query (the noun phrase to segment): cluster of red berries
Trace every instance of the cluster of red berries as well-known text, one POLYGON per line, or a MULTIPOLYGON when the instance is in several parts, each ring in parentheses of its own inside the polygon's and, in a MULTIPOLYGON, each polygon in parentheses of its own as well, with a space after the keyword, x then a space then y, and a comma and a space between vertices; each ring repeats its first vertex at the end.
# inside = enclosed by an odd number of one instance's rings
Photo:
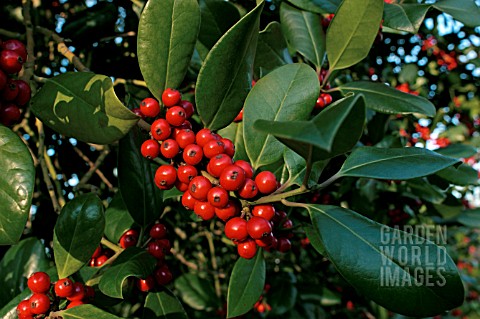
POLYGON ((20 108, 29 102, 31 95, 31 89, 28 83, 19 79, 15 79, 16 75, 21 71, 23 64, 27 58, 27 52, 24 44, 20 41, 13 39, 2 42, 0 39, 0 45, 1 49, 0 54, 0 123, 7 126, 13 125, 18 122, 21 116, 21 112, 20 108))
POLYGON ((19 319, 33 319, 37 315, 43 315, 48 313, 49 311, 58 310, 60 299, 66 298, 69 302, 65 308, 68 309, 87 303, 94 298, 94 290, 91 286, 86 286, 80 282, 74 282, 68 278, 64 278, 60 279, 54 283, 51 283, 50 276, 44 272, 35 272, 27 279, 27 285, 33 293, 31 297, 20 302, 16 308, 17 314, 19 319))
POLYGON ((282 234, 284 229, 291 229, 291 222, 284 212, 276 211, 272 204, 251 207, 246 203, 243 208, 240 199, 245 203, 250 200, 275 192, 279 186, 274 174, 269 171, 263 171, 255 175, 251 164, 243 160, 234 161, 235 148, 233 142, 206 128, 201 129, 195 133, 189 120, 194 112, 193 104, 182 99, 181 94, 178 90, 167 88, 162 94, 162 102, 166 109, 165 116, 159 116, 161 112, 160 104, 155 99, 147 98, 141 102, 139 110, 146 117, 155 118, 151 126, 150 134, 152 138, 144 142, 141 147, 141 152, 144 157, 151 159, 161 156, 172 163, 161 165, 157 170, 154 178, 156 186, 164 191, 175 187, 183 193, 181 201, 185 208, 192 211, 204 220, 209 220, 216 216, 226 222, 225 235, 236 243, 239 255, 245 258, 252 258, 256 253, 258 246, 286 251, 291 247, 288 238, 284 236, 277 238, 272 231, 278 225, 282 234))
POLYGON ((430 52, 437 58, 437 62, 439 66, 444 66, 450 71, 458 67, 457 57, 455 51, 446 52, 440 48, 437 44, 437 39, 433 36, 429 36, 424 40, 422 40, 422 48, 421 46, 422 51, 426 51, 430 52))
MULTIPOLYGON (((328 93, 321 92, 318 97, 315 104, 314 109, 316 110, 320 110, 331 104, 333 100, 332 96, 328 93)), ((320 83, 323 83, 325 79, 327 74, 327 70, 326 69, 322 69, 318 77, 320 83)), ((330 84, 326 83, 324 86, 325 89, 330 89, 330 84)))

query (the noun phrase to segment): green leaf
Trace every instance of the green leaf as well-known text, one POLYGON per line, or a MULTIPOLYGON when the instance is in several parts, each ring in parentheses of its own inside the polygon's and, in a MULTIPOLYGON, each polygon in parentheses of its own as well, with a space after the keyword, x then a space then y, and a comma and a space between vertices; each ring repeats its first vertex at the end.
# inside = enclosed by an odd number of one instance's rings
POLYGON ((168 319, 189 319, 182 305, 173 293, 166 288, 162 288, 162 291, 158 292, 150 292, 147 296, 145 302, 144 308, 143 319, 155 319, 159 318, 168 319))
POLYGON ((422 199, 435 204, 440 204, 445 200, 447 196, 444 191, 443 191, 438 187, 429 183, 426 179, 422 178, 413 179, 409 180, 407 184, 410 188, 410 189, 413 194, 417 194, 422 199))
POLYGON ((136 247, 130 247, 122 252, 112 264, 110 268, 106 270, 101 279, 98 286, 101 292, 108 296, 115 298, 123 298, 122 288, 125 280, 129 277, 145 278, 153 272, 156 262, 155 258, 144 249, 136 247))
POLYGON ((204 62, 197 78, 196 95, 196 108, 205 127, 215 130, 221 129, 231 123, 240 111, 251 86, 253 66, 258 36, 260 17, 264 2, 263 2, 247 14, 225 33, 210 51, 204 62))
POLYGON ((105 228, 105 237, 114 243, 118 243, 120 238, 127 230, 131 229, 135 222, 129 213, 127 208, 124 202, 120 191, 118 191, 113 197, 108 207, 105 212, 105 222, 107 226, 105 228))
POLYGON ((362 1, 354 0, 344 0, 336 13, 327 30, 326 39, 326 48, 330 70, 335 70, 347 68, 359 62, 367 56, 379 30, 381 19, 382 19, 384 2, 376 0, 366 0, 362 1))
MULTIPOLYGON (((390 310, 407 316, 428 317, 440 314, 444 311, 460 306, 463 302, 464 288, 455 264, 447 253, 445 248, 414 234, 405 232, 375 222, 350 210, 333 206, 311 205, 305 205, 309 212, 313 224, 324 245, 327 252, 327 256, 343 277, 356 289, 359 294, 371 299, 380 305, 390 310), (422 306, 417 307, 420 299, 422 306)), ((440 245, 446 244, 442 229, 423 228, 423 230, 437 231, 436 243, 440 245)), ((431 235, 428 239, 434 239, 431 235)))
POLYGON ((390 114, 405 114, 418 113, 433 117, 436 113, 435 106, 425 98, 402 92, 383 84, 365 81, 357 81, 348 83, 339 87, 340 91, 344 94, 352 93, 359 94, 359 93, 363 94, 366 100, 366 106, 378 112, 390 114))
POLYGON ((417 33, 419 29, 422 24, 427 12, 431 7, 431 5, 421 4, 385 4, 384 11, 384 25, 390 28, 411 33, 417 33))
POLYGON ((269 133, 310 162, 314 162, 330 158, 349 151, 357 142, 362 134, 365 120, 365 103, 361 95, 347 97, 332 104, 309 121, 271 121, 259 120, 254 124, 254 128, 265 133, 269 133))
POLYGON ((272 282, 270 290, 271 294, 269 294, 268 301, 272 309, 271 311, 271 315, 277 316, 285 314, 288 311, 293 308, 296 302, 298 291, 295 285, 296 279, 293 273, 287 273, 276 276, 276 280, 272 282))
POLYGON ((254 122, 260 119, 275 121, 286 121, 303 120, 308 118, 319 95, 319 83, 317 75, 313 69, 304 64, 291 64, 280 67, 259 80, 252 89, 245 102, 243 119, 244 131, 244 139, 247 154, 254 169, 269 164, 274 163, 282 157, 285 147, 278 141, 273 136, 269 136, 267 132, 261 132, 254 128, 254 122))
POLYGON ((137 51, 140 69, 149 89, 156 98, 161 101, 162 92, 167 88, 178 88, 182 82, 187 71, 194 49, 200 27, 200 10, 196 0, 149 0, 146 4, 141 15, 138 28, 137 51))
POLYGON ((17 244, 10 247, 5 254, 0 262, 0 285, 3 289, 0 289, 0 308, 4 306, 7 302, 19 294, 27 288, 27 278, 33 273, 39 271, 46 271, 48 268, 48 260, 45 251, 45 246, 37 239, 32 237, 22 240, 17 244))
POLYGON ((55 261, 59 278, 64 278, 70 276, 81 268, 91 257, 95 250, 99 245, 104 232, 105 226, 104 208, 100 199, 95 195, 92 193, 78 196, 64 206, 55 224, 53 244, 54 256, 55 261))
POLYGON ((305 231, 305 233, 310 242, 312 246, 320 255, 324 256, 326 255, 326 251, 323 243, 320 237, 316 231, 315 231, 314 227, 309 225, 306 225, 302 227, 305 231))
POLYGON ((457 218, 458 222, 466 226, 474 228, 479 228, 480 226, 480 209, 476 208, 478 209, 473 209, 465 211, 462 212, 457 218))
POLYGON ((431 6, 450 15, 455 19, 461 22, 467 26, 472 28, 480 26, 480 9, 476 3, 472 0, 467 1, 443 0, 439 0, 431 6))
POLYGON ((289 0, 289 2, 298 7, 304 10, 322 14, 325 13, 335 13, 343 0, 289 0))
POLYGON ((202 278, 197 275, 188 273, 181 276, 175 280, 175 287, 177 291, 179 291, 182 301, 188 305, 192 308, 196 310, 211 310, 218 306, 218 303, 215 297, 215 291, 212 285, 212 282, 206 279, 202 278))
POLYGON ((344 163, 339 172, 339 176, 348 176, 398 180, 402 180, 425 176, 435 173, 445 168, 453 165, 459 162, 458 160, 440 155, 432 151, 425 149, 413 147, 405 148, 395 148, 391 149, 370 147, 359 147, 352 152, 344 163))
POLYGON ((149 137, 143 135, 139 128, 134 128, 127 136, 120 140, 119 147, 118 171, 119 187, 125 204, 133 220, 143 227, 147 226, 160 216, 163 205, 163 198, 162 191, 155 186, 154 177, 158 165, 142 156, 140 152, 141 143, 149 137))
POLYGON ((62 135, 69 136, 88 143, 105 144, 113 143, 123 137, 138 121, 139 117, 124 106, 116 96, 111 78, 107 76, 84 72, 68 72, 46 80, 46 84, 42 88, 31 100, 31 111, 48 126, 62 135))
MULTIPOLYGON (((282 182, 282 186, 287 183, 290 185, 296 185, 301 186, 305 177, 306 169, 306 163, 305 159, 289 148, 287 148, 284 153, 285 168, 288 174, 286 181, 282 182)), ((317 184, 323 169, 327 163, 323 161, 313 163, 308 182, 308 188, 316 184, 317 184)))
POLYGON ((17 135, 8 128, 0 125, 0 245, 11 245, 18 242, 22 234, 29 215, 34 188, 35 176, 35 169, 32 158, 28 149, 21 139, 17 135))
POLYGON ((227 304, 227 318, 230 318, 242 315, 251 310, 256 301, 259 299, 264 287, 266 275, 266 267, 264 257, 261 249, 259 249, 255 257, 250 259, 239 258, 235 264, 231 275, 228 287, 227 304))
POLYGON ((50 315, 52 318, 75 319, 89 319, 93 318, 98 319, 119 319, 121 318, 98 308, 90 304, 84 304, 79 306, 78 306, 62 311, 55 312, 50 315), (58 314, 58 317, 54 316, 58 314))
POLYGON ((455 143, 457 144, 453 144, 446 146, 448 147, 441 148, 434 150, 438 153, 442 155, 447 156, 454 158, 466 158, 471 157, 477 154, 477 148, 473 146, 459 143, 455 143))
POLYGON ((256 75, 260 78, 277 68, 283 65, 293 63, 292 59, 288 51, 287 44, 282 32, 280 23, 274 21, 268 24, 265 30, 261 31, 259 35, 255 57, 254 68, 256 75))
POLYGON ((248 160, 248 156, 246 152, 243 134, 244 134, 243 129, 243 121, 237 123, 233 122, 229 125, 218 132, 220 135, 231 140, 235 144, 235 149, 234 160, 248 160))
POLYGON ((474 185, 478 184, 478 171, 466 164, 463 163, 457 167, 448 167, 438 172, 437 171, 437 175, 449 182, 456 185, 463 186, 474 185))
POLYGON ((283 32, 290 47, 291 47, 311 62, 319 69, 322 67, 325 56, 325 35, 320 22, 320 16, 311 12, 301 10, 289 5, 285 2, 282 2, 280 6, 280 19, 283 32))

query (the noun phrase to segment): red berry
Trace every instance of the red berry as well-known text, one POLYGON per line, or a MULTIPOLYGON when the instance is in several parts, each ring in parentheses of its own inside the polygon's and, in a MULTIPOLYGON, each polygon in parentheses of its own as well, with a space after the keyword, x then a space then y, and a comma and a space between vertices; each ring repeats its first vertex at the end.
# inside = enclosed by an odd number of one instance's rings
POLYGON ((214 177, 218 178, 221 174, 224 169, 229 166, 233 164, 231 157, 225 154, 220 154, 210 159, 210 160, 207 166, 207 171, 214 177))
POLYGON ((183 159, 187 164, 192 165, 196 165, 200 163, 203 158, 203 152, 202 148, 198 145, 194 144, 190 144, 184 148, 183 155, 183 159))
POLYGON ((145 98, 140 104, 140 109, 143 115, 147 117, 157 117, 160 112, 160 106, 157 100, 153 98, 145 98))
POLYGON ((6 74, 0 69, 0 91, 4 89, 7 83, 8 78, 6 74))
POLYGON ((257 250, 257 246, 254 240, 250 238, 249 238, 237 244, 237 251, 240 257, 242 257, 246 259, 250 259, 254 257, 256 254, 257 250))
POLYGON ((45 294, 41 293, 35 293, 30 297, 29 301, 30 307, 30 312, 33 314, 46 314, 50 307, 50 301, 49 297, 45 294))
POLYGON ((5 125, 9 126, 15 123, 19 120, 21 116, 21 112, 19 108, 14 104, 13 103, 9 103, 2 107, 0 105, 0 122, 5 125))
POLYGON ((224 153, 225 149, 225 146, 223 142, 215 140, 210 140, 203 146, 203 150, 204 156, 210 159, 211 158, 216 156, 217 155, 224 153))
POLYGON ((229 139, 225 138, 221 138, 220 141, 223 142, 225 151, 223 152, 226 154, 231 157, 233 157, 235 153, 235 146, 233 142, 229 139))
POLYGON ((25 318, 33 318, 30 308, 30 304, 29 300, 22 300, 18 305, 17 304, 16 311, 18 318, 22 319, 25 318))
POLYGON ((138 116, 142 118, 145 118, 145 115, 141 112, 140 108, 132 108, 134 109, 130 110, 138 116))
POLYGON ((176 137, 181 131, 186 130, 192 130, 192 126, 190 122, 188 120, 184 120, 186 121, 181 125, 177 127, 173 127, 172 130, 173 130, 171 136, 172 138, 176 139, 176 137))
POLYGON ((269 235, 272 231, 272 227, 269 221, 266 219, 262 217, 252 216, 247 223, 247 230, 249 235, 254 239, 258 239, 269 236, 269 235))
POLYGON ((158 156, 160 152, 160 147, 159 143, 155 140, 150 139, 143 142, 141 146, 141 153, 145 158, 152 159, 158 157, 158 156))
POLYGON ((66 298, 71 301, 79 301, 83 299, 85 295, 85 291, 84 286, 81 282, 75 282, 73 285, 73 291, 71 295, 67 297, 66 298))
POLYGON ((326 105, 328 105, 333 102, 331 101, 333 100, 331 95, 327 93, 326 93, 322 95, 326 105))
POLYGON ((247 225, 247 221, 244 219, 240 217, 234 217, 230 219, 229 219, 225 225, 225 233, 226 237, 234 241, 241 241, 245 240, 248 236, 247 225))
POLYGON ((161 153, 165 158, 170 159, 171 159, 178 155, 180 148, 177 142, 173 139, 168 139, 164 141, 163 141, 160 148, 161 153))
POLYGON ((266 248, 271 246, 274 239, 274 237, 272 233, 270 233, 270 234, 266 236, 259 239, 255 239, 257 246, 266 248))
POLYGON ((326 105, 324 98, 321 96, 319 96, 316 101, 314 108, 317 109, 321 109, 325 107, 326 105))
POLYGON ((240 167, 236 165, 230 165, 223 170, 220 176, 219 182, 222 187, 229 191, 235 191, 240 189, 244 185, 246 177, 245 176, 245 171, 240 167))
POLYGON ((285 211, 275 211, 275 216, 271 219, 274 224, 279 224, 279 223, 284 221, 287 217, 287 215, 285 211))
POLYGON ((66 308, 66 309, 70 309, 84 304, 85 303, 81 300, 77 300, 73 301, 70 301, 66 308))
POLYGON ((193 197, 189 191, 188 190, 183 193, 181 201, 183 206, 188 210, 194 210, 194 206, 197 200, 193 197))
POLYGON ((162 189, 163 190, 171 189, 174 185, 177 179, 177 176, 175 168, 171 165, 161 165, 156 171, 155 175, 154 180, 158 188, 162 189))
POLYGON ((182 165, 178 167, 177 172, 177 179, 183 183, 190 183, 191 180, 198 175, 198 171, 195 166, 189 165, 182 165))
POLYGON ((195 134, 192 130, 188 129, 184 129, 186 130, 182 130, 176 134, 175 139, 177 142, 180 148, 184 149, 187 146, 195 143, 195 134))
POLYGON ((154 239, 161 239, 166 238, 167 234, 167 229, 165 225, 161 223, 155 223, 151 228, 149 232, 150 237, 151 237, 154 239))
POLYGON ((181 100, 181 94, 178 90, 170 88, 166 88, 162 94, 161 98, 164 105, 168 108, 178 104, 181 100))
POLYGON ((29 277, 27 281, 27 285, 32 292, 35 293, 39 293, 39 294, 48 292, 50 288, 50 278, 48 274, 44 272, 35 272, 29 277))
POLYGON ((243 186, 238 192, 238 195, 243 198, 246 199, 250 199, 255 197, 258 193, 258 189, 256 185, 255 181, 249 178, 246 178, 245 184, 243 186))
POLYGON ((166 119, 169 124, 176 127, 181 125, 185 122, 186 118, 186 114, 184 109, 180 106, 174 106, 170 108, 169 108, 166 114, 166 119))
POLYGON ((137 231, 135 230, 129 229, 131 230, 127 230, 120 238, 119 243, 122 248, 126 249, 126 248, 135 246, 137 244, 139 237, 139 235, 137 231))
POLYGON ((261 172, 255 177, 255 181, 257 185, 259 191, 263 194, 268 194, 266 195, 273 193, 277 188, 277 181, 275 176, 272 172, 268 171, 264 171, 262 172, 261 172))
POLYGON ((147 249, 148 253, 150 254, 157 259, 164 259, 166 254, 167 254, 167 250, 165 246, 161 244, 157 241, 153 241, 148 244, 147 249))
POLYGON ((229 201, 229 195, 227 191, 221 187, 217 186, 212 188, 208 191, 207 198, 209 203, 216 208, 221 208, 227 205, 229 201))
POLYGON ((278 241, 276 249, 281 252, 284 253, 290 250, 291 248, 291 243, 289 239, 283 237, 279 237, 281 238, 278 238, 278 241))
POLYGON ((70 296, 73 292, 73 282, 68 278, 62 278, 64 279, 60 279, 55 283, 54 288, 55 294, 59 297, 64 298, 70 296))
POLYGON ((2 99, 6 101, 11 101, 15 100, 19 92, 19 89, 17 85, 16 80, 10 79, 9 80, 8 78, 7 83, 3 91, 2 92, 2 99))
POLYGON ((200 217, 204 220, 208 220, 212 219, 215 215, 215 207, 211 205, 208 201, 203 201, 197 200, 194 205, 194 213, 200 217))
POLYGON ((5 50, 9 50, 17 52, 21 57, 24 62, 27 60, 27 51, 25 46, 21 41, 14 39, 10 39, 2 43, 2 49, 5 50))
POLYGON ((188 190, 189 183, 188 185, 188 183, 184 183, 178 180, 175 183, 175 187, 181 192, 183 193, 184 192, 188 190))
POLYGON ((0 68, 8 74, 15 74, 19 72, 22 68, 24 61, 21 56, 21 55, 14 51, 10 50, 4 50, 0 52, 0 68))
POLYGON ((137 286, 139 290, 143 292, 147 292, 151 290, 155 287, 155 280, 153 276, 148 276, 147 278, 143 279, 138 279, 137 282, 137 286))
POLYGON ((156 282, 160 285, 165 285, 171 282, 173 278, 173 276, 171 272, 167 266, 165 265, 155 270, 154 275, 156 282))
POLYGON ((253 216, 261 217, 269 221, 275 216, 275 211, 276 213, 274 206, 270 204, 266 204, 262 205, 257 205, 253 208, 252 212, 253 216))
POLYGON ((157 119, 152 123, 151 128, 151 134, 154 139, 162 141, 168 139, 171 133, 171 128, 169 123, 164 119, 157 119))
POLYGON ((249 162, 242 160, 237 160, 236 162, 235 160, 235 165, 240 166, 245 172, 246 179, 247 178, 253 178, 253 168, 249 162))
POLYGON ((196 199, 202 201, 206 201, 207 199, 207 195, 212 186, 211 182, 206 177, 202 176, 196 176, 190 181, 189 186, 189 191, 192 196, 196 199))
POLYGON ((96 258, 102 255, 102 247, 99 245, 96 249, 92 255, 91 259, 92 258, 96 258))
POLYGON ((93 258, 94 263, 93 267, 99 267, 103 265, 109 258, 107 255, 102 255, 98 257, 94 259, 93 258))
POLYGON ((215 137, 212 133, 210 129, 205 128, 200 130, 199 130, 196 135, 196 143, 201 147, 202 147, 208 142, 215 139, 215 137))
POLYGON ((179 106, 183 107, 185 111, 186 115, 187 120, 188 119, 193 115, 194 111, 194 107, 192 103, 190 101, 186 100, 181 100, 179 104, 179 106))
POLYGON ((242 108, 238 115, 237 115, 233 121, 235 122, 239 122, 243 120, 243 108, 242 108))

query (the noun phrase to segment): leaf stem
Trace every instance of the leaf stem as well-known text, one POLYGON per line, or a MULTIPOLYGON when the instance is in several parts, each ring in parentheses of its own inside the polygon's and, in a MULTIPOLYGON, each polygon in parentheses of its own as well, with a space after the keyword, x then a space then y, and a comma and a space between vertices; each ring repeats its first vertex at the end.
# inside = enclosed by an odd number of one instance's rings
POLYGON ((251 205, 255 205, 268 203, 277 202, 289 197, 306 193, 310 191, 311 190, 307 189, 303 184, 302 186, 296 189, 282 193, 265 196, 251 203, 251 205))
POLYGON ((312 190, 316 190, 325 188, 327 187, 334 182, 339 178, 343 176, 340 174, 342 173, 338 172, 332 176, 328 179, 324 181, 324 182, 313 187, 312 190))
POLYGON ((101 244, 112 250, 116 253, 121 253, 124 249, 115 244, 111 242, 107 239, 104 237, 102 237, 101 242, 101 244))

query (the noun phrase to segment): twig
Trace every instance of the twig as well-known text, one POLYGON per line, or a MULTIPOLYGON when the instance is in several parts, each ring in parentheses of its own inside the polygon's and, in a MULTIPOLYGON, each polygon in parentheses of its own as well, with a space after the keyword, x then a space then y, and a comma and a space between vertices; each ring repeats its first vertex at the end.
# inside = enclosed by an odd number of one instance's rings
MULTIPOLYGON (((81 150, 77 147, 73 147, 74 150, 90 167, 91 168, 95 167, 95 165, 81 150)), ((95 172, 111 191, 114 188, 112 184, 110 182, 105 176, 101 170, 97 168, 95 171, 95 172)))
MULTIPOLYGON (((222 293, 221 292, 221 286, 218 273, 218 266, 216 258, 215 249, 215 247, 213 241, 213 237, 211 232, 205 232, 205 235, 207 239, 209 247, 211 257, 211 261, 213 273, 215 292, 218 298, 221 298, 222 293)), ((210 225, 212 230, 214 226, 214 224, 213 220, 210 225)))
POLYGON ((8 38, 11 38, 20 39, 24 36, 21 33, 15 32, 0 28, 0 35, 4 36, 8 38))
POLYGON ((182 254, 178 252, 173 248, 171 248, 170 252, 171 252, 173 256, 183 264, 190 268, 194 270, 198 270, 198 266, 194 263, 187 260, 186 259, 182 254))
POLYGON ((34 45, 33 28, 30 11, 31 5, 31 0, 23 0, 23 19, 26 30, 26 41, 27 59, 24 64, 24 72, 20 78, 28 83, 33 76, 35 63, 34 45))
MULTIPOLYGON (((110 152, 110 148, 107 146, 105 146, 104 150, 101 152, 94 164, 80 180, 78 185, 82 185, 87 183, 93 175, 98 169, 110 152)), ((114 186, 109 183, 110 185, 107 184, 111 190, 114 186)))

